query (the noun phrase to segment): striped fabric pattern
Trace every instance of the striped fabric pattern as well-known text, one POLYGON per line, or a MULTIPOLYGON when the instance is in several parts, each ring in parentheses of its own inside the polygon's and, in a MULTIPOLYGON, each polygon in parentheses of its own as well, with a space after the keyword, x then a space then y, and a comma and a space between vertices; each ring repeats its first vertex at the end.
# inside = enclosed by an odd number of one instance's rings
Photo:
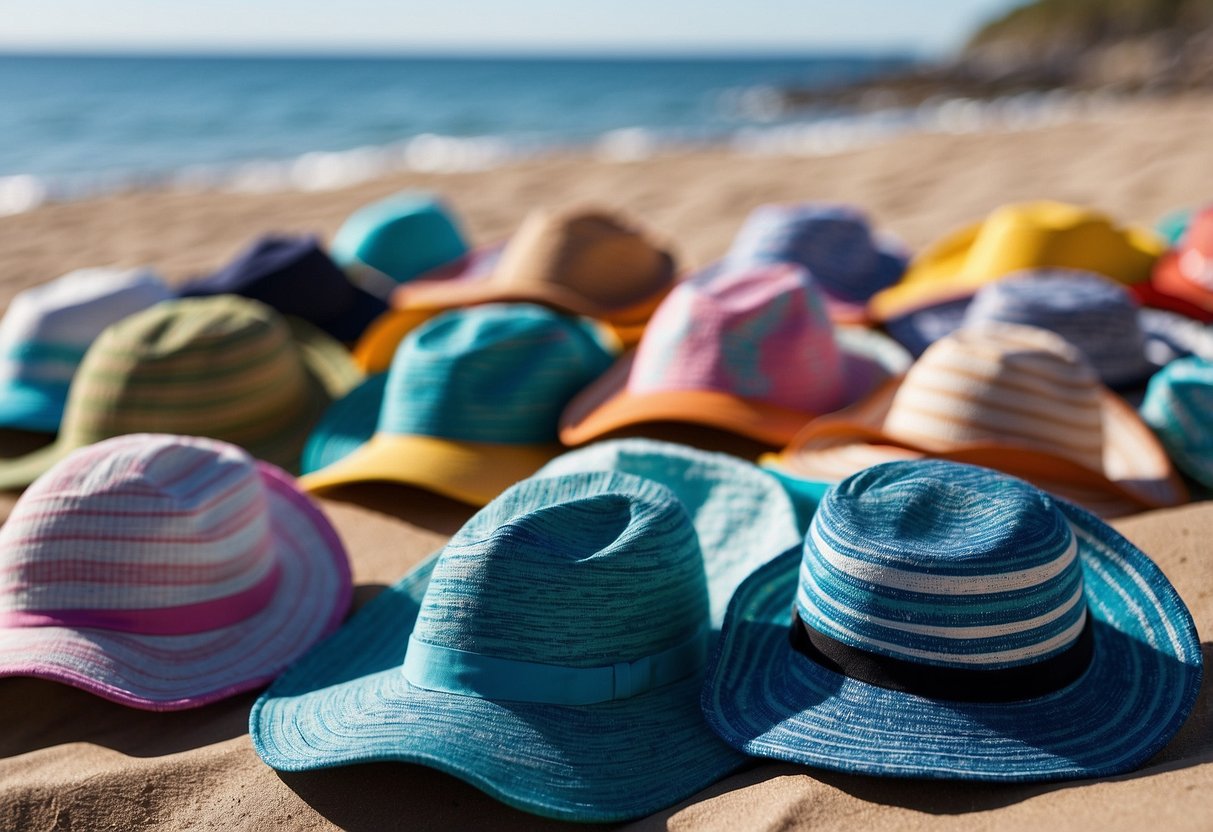
POLYGON ((1150 380, 1140 412, 1179 469, 1206 488, 1213 488, 1213 363, 1196 356, 1172 362, 1150 380))
POLYGON ((7 487, 25 484, 72 450, 111 437, 132 433, 153 432, 212 437, 242 446, 256 457, 296 471, 306 436, 330 399, 328 371, 321 353, 354 367, 342 345, 313 329, 306 332, 314 344, 296 340, 285 319, 261 303, 231 295, 167 301, 129 317, 105 330, 88 352, 72 384, 57 444, 25 458, 0 464, 0 483, 7 487))
POLYGON ((348 561, 332 527, 282 471, 256 461, 236 446, 210 439, 140 434, 113 438, 74 452, 44 475, 21 497, 0 533, 0 676, 36 676, 69 684, 132 707, 163 711, 193 707, 262 685, 337 625, 348 607, 352 591, 348 561))
POLYGON ((889 481, 888 467, 850 478, 825 495, 806 536, 796 606, 801 618, 816 630, 864 651, 934 666, 991 669, 1028 665, 1071 647, 1086 622, 1086 607, 1074 533, 1046 495, 1022 482, 1002 479, 975 504, 973 494, 991 480, 980 468, 956 467, 947 481, 938 476, 938 468, 925 463, 913 474, 889 481))
POLYGON ((704 713, 714 730, 731 745, 750 754, 840 771, 900 777, 1000 781, 1041 781, 1105 776, 1129 772, 1146 762, 1178 732, 1195 704, 1204 671, 1200 642, 1188 610, 1156 564, 1116 532, 1083 509, 1051 499, 1020 481, 988 470, 944 461, 923 460, 883 464, 849 478, 825 495, 803 554, 788 553, 756 571, 735 594, 702 697, 704 713), (849 678, 791 647, 789 606, 796 615, 869 652, 910 661, 929 672, 961 668, 971 674, 1045 661, 1072 638, 1071 630, 1085 614, 1092 638, 1092 656, 1080 676, 1050 693, 995 702, 946 701, 849 678))
POLYGON ((987 465, 1024 477, 1040 487, 1108 518, 1130 513, 1144 505, 1175 505, 1186 497, 1165 452, 1134 412, 1100 384, 1095 372, 1074 346, 1046 330, 1012 324, 991 323, 961 330, 931 346, 902 378, 852 409, 811 423, 772 464, 793 475, 832 483, 878 462, 937 455, 987 465))
POLYGON ((0 425, 49 432, 57 432, 71 381, 92 342, 111 324, 172 297, 171 291, 154 273, 145 269, 90 268, 75 271, 16 295, 0 321, 0 425))
POLYGON ((751 212, 735 238, 725 258, 726 264, 737 265, 786 262, 801 265, 810 271, 828 298, 850 303, 865 303, 872 295, 896 282, 904 273, 908 258, 888 241, 877 238, 863 212, 851 206, 822 203, 765 204, 751 212))
POLYGON ((745 759, 711 734, 698 707, 701 672, 629 697, 588 705, 558 705, 447 692, 411 685, 402 669, 409 639, 499 657, 561 667, 591 668, 625 664, 677 645, 709 625, 709 596, 702 554, 690 516, 671 490, 652 481, 616 471, 533 477, 509 489, 470 520, 437 556, 363 608, 337 635, 288 670, 255 704, 249 724, 254 747, 263 760, 279 770, 300 771, 374 760, 408 761, 437 768, 464 779, 504 803, 544 816, 577 821, 616 821, 639 817, 669 806, 742 766, 745 759))

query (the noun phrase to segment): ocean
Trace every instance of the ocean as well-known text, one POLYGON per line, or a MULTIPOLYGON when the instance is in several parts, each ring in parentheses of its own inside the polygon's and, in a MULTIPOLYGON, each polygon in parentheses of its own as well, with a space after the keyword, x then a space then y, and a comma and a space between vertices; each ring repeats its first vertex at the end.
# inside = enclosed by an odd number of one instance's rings
POLYGON ((0 212, 51 198, 68 198, 119 188, 155 184, 327 187, 393 167, 437 170, 483 168, 513 157, 587 145, 620 158, 650 153, 656 148, 726 141, 746 130, 775 128, 806 118, 780 109, 777 90, 858 79, 909 64, 909 57, 838 56, 749 58, 392 58, 0 56, 0 212))

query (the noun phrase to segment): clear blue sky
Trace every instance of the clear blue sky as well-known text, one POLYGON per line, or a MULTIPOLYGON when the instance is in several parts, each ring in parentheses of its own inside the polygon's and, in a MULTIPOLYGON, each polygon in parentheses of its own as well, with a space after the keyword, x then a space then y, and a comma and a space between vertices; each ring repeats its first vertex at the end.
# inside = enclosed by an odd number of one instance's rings
POLYGON ((97 50, 312 51, 317 50, 553 52, 594 51, 803 51, 817 49, 911 49, 929 55, 955 46, 985 16, 1014 4, 1011 0, 6 0, 1 5, 0 50, 97 50))

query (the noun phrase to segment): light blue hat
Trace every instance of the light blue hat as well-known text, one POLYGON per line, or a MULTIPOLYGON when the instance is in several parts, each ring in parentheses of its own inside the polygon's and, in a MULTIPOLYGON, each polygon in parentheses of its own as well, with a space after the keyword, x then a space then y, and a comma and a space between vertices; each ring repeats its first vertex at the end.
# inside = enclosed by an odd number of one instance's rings
POLYGON ((887 324, 890 332, 912 352, 919 355, 928 345, 960 328, 995 323, 1010 323, 1033 326, 1055 332, 1080 349, 1107 386, 1120 390, 1142 386, 1154 372, 1178 357, 1213 350, 1213 342, 1198 324, 1175 313, 1141 308, 1123 286, 1097 274, 1067 269, 1039 269, 1020 272, 985 285, 971 297, 928 307, 887 324))
POLYGON ((71 272, 57 279, 16 294, 0 322, 0 426, 38 432, 55 433, 59 430, 71 382, 91 343, 110 325, 172 297, 172 291, 149 269, 89 268, 71 272))
POLYGON ((1177 732, 1194 706, 1203 671, 1200 645, 1191 616, 1167 578, 1147 556, 1093 515, 996 471, 937 460, 883 463, 853 475, 827 493, 811 524, 802 554, 780 556, 742 583, 731 605, 702 699, 706 718, 726 742, 753 755, 848 771, 891 776, 1004 781, 1036 781, 1111 775, 1135 769, 1163 747, 1177 732))
MULTIPOLYGON (((354 273, 358 273, 368 266, 391 279, 396 284, 409 281, 425 272, 455 260, 467 253, 468 247, 454 218, 439 199, 427 193, 405 191, 364 206, 348 217, 336 234, 330 248, 330 255, 337 264, 354 273)), ((381 289, 385 295, 390 286, 365 286, 370 290, 381 289)))
POLYGON ((469 503, 483 505, 513 483, 528 476, 561 451, 557 438, 558 418, 567 401, 611 366, 614 356, 591 323, 534 304, 492 304, 448 311, 427 321, 401 341, 389 372, 370 379, 328 409, 305 445, 302 486, 312 492, 360 481, 390 481, 426 488, 469 503))
POLYGON ((251 741, 262 759, 277 770, 300 771, 373 761, 405 761, 430 766, 462 778, 500 801, 536 814, 575 821, 616 821, 643 816, 674 804, 742 766, 745 758, 716 738, 704 721, 698 701, 711 634, 709 584, 694 527, 683 505, 669 489, 649 480, 613 471, 526 480, 511 488, 474 516, 436 556, 362 609, 345 627, 295 664, 255 703, 250 718, 251 741))
POLYGON ((708 572, 712 625, 719 629, 734 589, 759 565, 791 549, 799 549, 803 539, 791 501, 771 475, 751 463, 727 454, 709 452, 670 442, 637 438, 601 441, 557 457, 538 471, 536 476, 554 476, 597 471, 616 471, 651 479, 671 489, 691 515, 708 572))
POLYGON ((1177 468, 1206 488, 1213 488, 1213 363, 1197 357, 1190 357, 1173 362, 1150 380, 1140 411, 1143 420, 1151 427, 1177 468))
POLYGON ((1171 247, 1176 247, 1182 240, 1189 226, 1194 213, 1193 209, 1178 209, 1166 215, 1158 222, 1156 229, 1166 240, 1171 247))

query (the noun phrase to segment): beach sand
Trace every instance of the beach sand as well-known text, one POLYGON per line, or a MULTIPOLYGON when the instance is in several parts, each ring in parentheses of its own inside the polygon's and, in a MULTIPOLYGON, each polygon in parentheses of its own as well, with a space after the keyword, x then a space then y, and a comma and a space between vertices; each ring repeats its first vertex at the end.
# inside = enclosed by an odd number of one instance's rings
MULTIPOLYGON (((675 241, 686 266, 702 265, 722 253, 749 209, 763 202, 822 198, 856 203, 915 248, 1007 201, 1050 198, 1093 204, 1123 219, 1151 223, 1171 209, 1213 199, 1213 99, 1120 104, 1079 121, 1014 133, 911 135, 829 157, 742 156, 713 151, 619 163, 569 156, 472 174, 399 175, 345 190, 279 194, 136 193, 54 206, 0 219, 0 298, 74 268, 107 264, 152 265, 174 281, 218 265, 263 231, 315 231, 329 238, 351 209, 402 188, 426 188, 446 194, 477 243, 502 238, 532 206, 592 202, 625 209, 675 241)), ((252 694, 192 712, 158 715, 123 709, 66 687, 30 679, 0 680, 0 829, 218 829, 547 828, 552 823, 508 809, 455 779, 417 766, 383 764, 296 775, 274 773, 255 758, 245 729, 252 694)), ((1176 739, 1139 773, 1092 783, 1010 786, 885 780, 762 763, 639 825, 643 829, 981 830, 1035 828, 1080 830, 1213 829, 1213 704, 1205 687, 1193 716, 1176 739)), ((438 498, 388 486, 363 486, 324 502, 354 561, 361 603, 437 548, 471 511, 438 498)), ((1213 502, 1121 520, 1115 525, 1157 559, 1191 607, 1209 655, 1213 618, 1213 573, 1207 541, 1213 538, 1213 502)))

